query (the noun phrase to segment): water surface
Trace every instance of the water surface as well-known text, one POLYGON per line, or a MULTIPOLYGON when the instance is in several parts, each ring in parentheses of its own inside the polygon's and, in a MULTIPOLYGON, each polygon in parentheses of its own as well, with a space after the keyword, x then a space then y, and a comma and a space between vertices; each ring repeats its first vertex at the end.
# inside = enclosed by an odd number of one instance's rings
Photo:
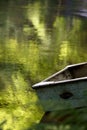
POLYGON ((59 0, 61 1, 55 0, 56 1, 48 0, 11 0, 3 1, 1 0, 0 3, 0 127, 4 130, 20 130, 29 129, 33 122, 38 122, 43 114, 43 112, 40 107, 37 106, 36 103, 38 100, 36 94, 32 89, 31 86, 35 83, 40 81, 63 68, 67 65, 76 63, 85 62, 87 61, 87 55, 86 51, 87 43, 87 4, 86 0, 84 0, 82 3, 81 0, 73 1, 65 0, 67 1, 59 0))

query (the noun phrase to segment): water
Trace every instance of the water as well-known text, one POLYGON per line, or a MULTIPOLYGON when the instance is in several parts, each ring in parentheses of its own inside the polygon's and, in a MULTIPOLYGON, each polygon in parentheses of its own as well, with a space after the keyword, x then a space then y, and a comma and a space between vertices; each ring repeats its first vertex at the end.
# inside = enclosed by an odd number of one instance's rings
POLYGON ((16 0, 18 1, 11 0, 1 1, 0 2, 0 91, 0 123, 0 127, 4 130, 22 130, 30 128, 33 122, 38 122, 40 119, 43 113, 40 107, 37 106, 36 103, 38 99, 35 93, 32 89, 31 86, 35 83, 40 81, 52 74, 63 68, 67 65, 82 62, 86 62, 87 56, 86 50, 87 44, 86 45, 87 37, 87 4, 86 0, 84 0, 82 3, 81 0, 75 1, 71 1, 67 0, 65 1, 59 0, 61 1, 55 0, 56 1, 48 0, 16 0))

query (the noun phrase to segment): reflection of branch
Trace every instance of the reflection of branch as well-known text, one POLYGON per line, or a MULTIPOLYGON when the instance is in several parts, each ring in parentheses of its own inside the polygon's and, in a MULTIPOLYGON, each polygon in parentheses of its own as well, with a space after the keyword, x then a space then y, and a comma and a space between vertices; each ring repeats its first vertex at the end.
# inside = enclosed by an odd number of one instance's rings
POLYGON ((17 63, 13 63, 7 62, 9 63, 5 62, 0 62, 0 69, 3 70, 1 69, 11 70, 15 71, 21 69, 19 70, 23 69, 23 64, 17 63))
POLYGON ((32 86, 33 82, 33 81, 29 73, 29 71, 26 71, 23 64, 17 63, 10 63, 0 62, 0 70, 6 70, 8 72, 14 71, 13 72, 19 71, 23 76, 25 80, 29 81, 29 82, 32 86))
POLYGON ((60 13, 62 5, 62 1, 60 0, 59 0, 58 7, 58 15, 60 15, 60 13))
MULTIPOLYGON (((5 120, 0 123, 0 127, 2 127, 7 121, 8 120, 5 120)), ((1 128, 0 128, 0 130, 4 130, 1 128)))

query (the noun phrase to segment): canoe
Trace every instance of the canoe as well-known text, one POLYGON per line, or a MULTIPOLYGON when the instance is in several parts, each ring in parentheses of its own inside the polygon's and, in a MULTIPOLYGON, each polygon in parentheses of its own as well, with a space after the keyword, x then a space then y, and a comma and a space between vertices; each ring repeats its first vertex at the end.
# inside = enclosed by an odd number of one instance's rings
POLYGON ((76 64, 75 64, 67 66, 65 68, 58 72, 52 75, 39 83, 36 84, 31 87, 34 89, 35 89, 42 105, 45 111, 52 111, 66 109, 77 108, 82 107, 86 107, 87 105, 87 62, 82 63, 76 64))

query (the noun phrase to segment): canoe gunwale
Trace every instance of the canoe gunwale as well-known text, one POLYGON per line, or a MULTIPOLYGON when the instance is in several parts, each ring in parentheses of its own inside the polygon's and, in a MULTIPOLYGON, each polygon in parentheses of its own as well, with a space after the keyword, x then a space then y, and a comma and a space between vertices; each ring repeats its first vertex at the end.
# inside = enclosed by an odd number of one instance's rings
POLYGON ((41 82, 47 81, 53 77, 54 77, 59 74, 63 72, 68 70, 70 68, 81 66, 87 64, 87 62, 82 62, 84 63, 75 64, 69 65, 67 66, 63 69, 54 74, 50 76, 41 82))
POLYGON ((40 87, 46 87, 50 86, 50 87, 61 84, 70 83, 76 82, 80 81, 78 82, 82 81, 86 81, 87 79, 87 77, 80 77, 82 78, 71 79, 60 81, 54 81, 46 82, 44 81, 43 83, 43 81, 32 86, 33 89, 36 89, 40 87))
POLYGON ((74 78, 73 77, 69 79, 55 80, 57 81, 51 80, 50 79, 54 78, 52 77, 57 77, 55 76, 62 74, 70 69, 74 68, 74 70, 77 66, 77 68, 81 66, 87 65, 87 62, 83 62, 83 63, 74 64, 66 66, 65 68, 52 75, 40 82, 35 84, 35 85, 32 86, 33 90, 34 89, 42 87, 50 87, 51 85, 51 87, 55 85, 69 83, 77 82, 80 81, 78 82, 87 80, 87 76, 78 77, 74 78))

